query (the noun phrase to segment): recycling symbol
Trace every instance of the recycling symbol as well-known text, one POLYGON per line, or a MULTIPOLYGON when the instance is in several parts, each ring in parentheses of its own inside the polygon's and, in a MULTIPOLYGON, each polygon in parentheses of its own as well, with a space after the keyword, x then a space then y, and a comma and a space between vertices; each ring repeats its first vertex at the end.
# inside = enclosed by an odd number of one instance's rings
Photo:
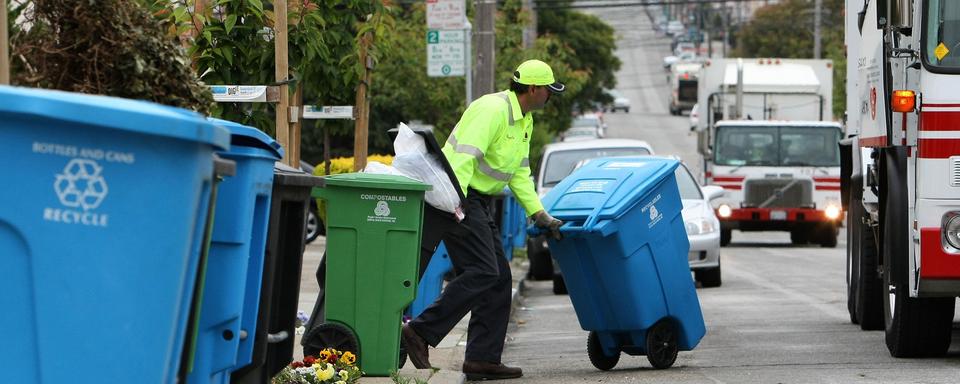
POLYGON ((649 211, 651 212, 649 214, 650 220, 655 220, 659 215, 659 213, 656 207, 657 206, 651 206, 649 211))
POLYGON ((85 211, 97 208, 107 196, 108 190, 107 184, 102 175, 102 167, 94 161, 85 159, 72 159, 65 167, 61 174, 56 175, 54 187, 61 204, 68 207, 82 207, 85 211))
POLYGON ((389 216, 390 212, 389 206, 388 205, 386 201, 379 201, 377 204, 376 208, 374 210, 374 214, 377 216, 386 217, 384 216, 389 216))

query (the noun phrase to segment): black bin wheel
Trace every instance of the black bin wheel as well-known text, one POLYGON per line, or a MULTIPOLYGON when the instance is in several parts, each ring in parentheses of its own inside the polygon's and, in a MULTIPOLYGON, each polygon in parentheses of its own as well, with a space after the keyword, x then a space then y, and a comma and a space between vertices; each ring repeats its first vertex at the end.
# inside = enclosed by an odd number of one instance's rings
POLYGON ((653 367, 657 369, 665 369, 672 366, 676 360, 678 353, 678 348, 677 333, 672 323, 666 320, 661 320, 647 331, 646 342, 647 359, 653 367))
POLYGON ((587 345, 587 350, 590 361, 597 369, 605 371, 609 370, 615 367, 618 362, 620 357, 619 353, 613 356, 609 356, 605 355, 596 332, 594 331, 590 331, 588 336, 587 345))
POLYGON ((323 323, 313 328, 304 335, 303 352, 305 356, 317 356, 323 349, 332 348, 342 352, 350 351, 357 356, 361 356, 360 351, 358 338, 351 329, 343 325, 335 323, 323 323))

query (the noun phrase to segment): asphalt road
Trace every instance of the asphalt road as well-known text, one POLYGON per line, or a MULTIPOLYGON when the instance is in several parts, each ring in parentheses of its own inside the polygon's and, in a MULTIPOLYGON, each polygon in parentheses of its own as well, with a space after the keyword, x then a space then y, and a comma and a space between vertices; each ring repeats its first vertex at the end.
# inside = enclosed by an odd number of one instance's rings
MULTIPOLYGON (((960 332, 954 331, 954 343, 947 357, 934 359, 892 359, 883 344, 883 332, 865 332, 850 323, 846 308, 844 232, 836 249, 791 246, 788 233, 768 232, 743 233, 734 231, 732 246, 722 249, 723 286, 697 290, 707 326, 707 335, 693 352, 681 352, 676 364, 668 370, 653 370, 645 357, 623 355, 617 367, 607 372, 596 370, 586 355, 587 332, 580 328, 568 296, 552 295, 550 282, 528 282, 523 307, 518 311, 504 355, 504 363, 524 367, 525 377, 514 382, 559 384, 588 382, 601 383, 955 383, 960 381, 960 332)), ((688 118, 668 114, 666 75, 660 62, 668 50, 668 39, 656 37, 642 8, 615 8, 590 11, 614 26, 619 34, 618 55, 624 63, 618 75, 618 89, 633 102, 630 113, 606 114, 609 136, 647 140, 659 155, 677 155, 699 173, 694 136, 688 134, 688 118)))

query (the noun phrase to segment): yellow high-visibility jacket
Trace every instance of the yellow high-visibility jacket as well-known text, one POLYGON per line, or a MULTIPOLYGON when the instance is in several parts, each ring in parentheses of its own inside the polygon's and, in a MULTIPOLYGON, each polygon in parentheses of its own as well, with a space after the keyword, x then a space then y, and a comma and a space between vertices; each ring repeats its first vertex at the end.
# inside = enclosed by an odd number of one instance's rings
POLYGON ((456 175, 465 197, 470 187, 484 194, 499 194, 507 184, 529 216, 543 208, 530 177, 529 156, 530 141, 532 137, 533 121, 531 113, 523 114, 515 92, 507 91, 485 95, 470 104, 451 134, 442 150, 456 175))

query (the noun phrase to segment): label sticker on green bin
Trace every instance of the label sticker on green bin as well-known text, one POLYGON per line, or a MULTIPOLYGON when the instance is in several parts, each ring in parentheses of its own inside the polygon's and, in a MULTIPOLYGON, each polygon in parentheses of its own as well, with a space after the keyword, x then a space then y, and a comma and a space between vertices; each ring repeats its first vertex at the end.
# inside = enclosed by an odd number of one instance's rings
POLYGON ((364 200, 376 201, 376 204, 372 211, 372 215, 367 214, 367 222, 388 223, 396 223, 397 217, 391 215, 390 203, 399 204, 406 202, 406 196, 386 195, 381 195, 361 194, 359 199, 364 200))

